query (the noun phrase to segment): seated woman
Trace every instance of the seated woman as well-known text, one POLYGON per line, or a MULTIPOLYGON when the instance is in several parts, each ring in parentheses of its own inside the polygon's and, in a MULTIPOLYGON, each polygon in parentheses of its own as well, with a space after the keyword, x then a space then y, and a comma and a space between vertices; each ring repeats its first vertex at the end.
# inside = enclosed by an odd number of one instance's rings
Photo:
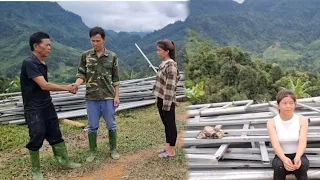
POLYGON ((298 180, 308 180, 307 172, 309 168, 309 161, 304 153, 306 149, 307 144, 308 122, 308 118, 295 114, 296 98, 295 94, 289 90, 280 90, 277 95, 276 98, 279 110, 279 114, 272 119, 267 122, 267 127, 271 143, 273 148, 275 152, 275 156, 272 163, 272 166, 274 170, 274 180, 285 180, 287 174, 294 174, 298 180))

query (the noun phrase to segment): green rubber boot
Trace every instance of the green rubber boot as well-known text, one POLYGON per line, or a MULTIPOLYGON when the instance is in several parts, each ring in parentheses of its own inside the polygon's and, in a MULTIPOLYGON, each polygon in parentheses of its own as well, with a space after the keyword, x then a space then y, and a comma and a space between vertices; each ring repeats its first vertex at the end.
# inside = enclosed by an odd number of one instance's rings
POLYGON ((88 162, 92 162, 95 158, 97 154, 97 133, 95 132, 93 133, 88 134, 89 144, 89 149, 90 147, 89 153, 89 157, 85 160, 88 162))
POLYGON ((54 145, 52 145, 52 149, 55 157, 58 162, 62 165, 69 168, 77 168, 81 167, 81 164, 75 163, 70 160, 68 156, 66 147, 64 142, 59 143, 54 145))
POLYGON ((116 144, 117 138, 117 134, 116 130, 109 130, 109 140, 111 155, 112 159, 114 159, 118 160, 120 157, 120 156, 117 151, 116 148, 117 150, 117 142, 116 144))
POLYGON ((33 151, 29 150, 30 158, 32 166, 32 176, 33 180, 42 180, 44 179, 40 169, 40 165, 39 150, 37 151, 33 151))

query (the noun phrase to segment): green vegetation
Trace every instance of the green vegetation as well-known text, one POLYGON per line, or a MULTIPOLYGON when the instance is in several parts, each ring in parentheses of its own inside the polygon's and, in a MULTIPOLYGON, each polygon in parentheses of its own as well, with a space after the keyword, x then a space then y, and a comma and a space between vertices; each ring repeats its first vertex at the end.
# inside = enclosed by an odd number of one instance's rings
POLYGON ((185 45, 183 51, 184 64, 187 81, 185 82, 187 97, 193 103, 199 103, 229 101, 252 99, 256 102, 263 102, 274 99, 277 92, 284 88, 293 90, 299 98, 314 96, 319 96, 320 78, 319 74, 320 62, 319 55, 320 42, 319 37, 315 30, 320 28, 319 23, 320 15, 318 9, 320 1, 314 0, 305 1, 297 0, 246 0, 242 5, 232 1, 218 0, 207 1, 203 0, 190 1, 190 14, 186 22, 188 29, 186 33, 185 45), (195 90, 199 88, 198 82, 204 81, 204 96, 195 96, 195 90))
POLYGON ((129 71, 124 70, 120 77, 120 80, 127 80, 138 79, 138 78, 140 74, 141 73, 134 73, 132 69, 130 73, 127 72, 129 71))
POLYGON ((275 64, 268 63, 260 59, 253 60, 248 52, 246 52, 239 47, 231 46, 222 47, 213 45, 198 34, 191 30, 187 30, 186 41, 185 40, 186 47, 183 52, 185 72, 187 79, 185 85, 187 89, 187 96, 192 103, 202 103, 215 102, 232 101, 248 99, 252 99, 258 102, 263 102, 273 100, 276 94, 280 89, 285 88, 293 90, 300 98, 304 97, 317 96, 320 94, 320 76, 309 72, 301 72, 293 70, 286 70, 275 64), (190 95, 191 89, 195 92, 198 90, 198 96, 190 95), (198 83, 202 81, 205 83, 203 89, 198 83), (194 50, 191 45, 199 47, 194 50), (204 90, 204 95, 200 94, 202 89, 204 90))
POLYGON ((213 0, 211 1, 201 0, 190 1, 190 14, 186 22, 188 27, 204 36, 204 38, 222 46, 237 46, 249 53, 251 57, 260 58, 268 62, 279 64, 282 68, 315 73, 319 73, 320 63, 319 55, 320 41, 318 34, 320 27, 320 15, 317 8, 320 7, 320 1, 314 0, 303 1, 299 0, 246 0, 243 4, 239 4, 230 0, 213 0))
MULTIPOLYGON (((1 18, 0 23, 0 61, 1 65, 0 70, 0 76, 11 79, 20 74, 21 61, 30 53, 28 41, 31 34, 37 31, 42 31, 46 32, 51 36, 52 44, 51 53, 47 60, 49 69, 49 81, 61 83, 69 83, 75 80, 76 69, 83 51, 92 48, 88 36, 89 28, 82 22, 81 17, 60 7, 58 3, 54 2, 0 2, 0 14, 1 18)), ((155 75, 151 68, 149 68, 147 62, 136 48, 134 44, 136 42, 155 66, 161 63, 156 55, 156 43, 159 39, 168 38, 174 40, 177 46, 178 61, 180 69, 182 68, 181 58, 180 57, 184 35, 185 24, 182 22, 177 22, 159 30, 148 34, 142 33, 135 33, 117 32, 110 30, 106 30, 106 34, 108 41, 105 46, 118 55, 122 79, 129 78, 138 78, 155 75), (140 34, 144 35, 143 38, 140 34)))
MULTIPOLYGON (((6 91, 9 86, 9 82, 10 83, 8 79, 6 78, 4 78, 0 76, 0 93, 2 93, 6 91)), ((0 98, 1 100, 1 96, 0 98)))
MULTIPOLYGON (((135 169, 128 167, 128 175, 137 179, 153 179, 153 173, 164 179, 169 175, 179 172, 175 177, 179 179, 185 179, 187 170, 183 150, 178 146, 177 157, 173 161, 167 160, 162 160, 158 159, 156 152, 165 142, 164 128, 155 104, 151 106, 122 111, 116 114, 116 118, 118 125, 118 149, 123 159, 125 156, 129 157, 141 152, 145 152, 137 162, 131 162, 138 166, 141 171, 141 174, 135 169), (171 169, 164 174, 156 168, 151 170, 150 167, 157 167, 156 164, 164 169, 171 169), (146 163, 151 166, 145 166, 146 163)), ((61 168, 53 158, 51 149, 49 145, 46 141, 40 151, 41 161, 41 165, 45 178, 50 179, 60 179, 83 176, 89 173, 97 172, 97 167, 101 168, 105 165, 114 165, 116 162, 109 157, 109 147, 106 127, 105 122, 101 118, 98 134, 98 153, 97 160, 90 164, 85 162, 87 156, 88 146, 87 133, 81 129, 68 125, 60 124, 63 136, 66 142, 67 149, 74 161, 82 163, 81 169, 69 170, 61 168)), ((22 180, 30 179, 30 173, 31 167, 27 150, 25 146, 28 141, 28 128, 24 125, 2 125, 0 128, 0 179, 13 179, 22 180)), ((184 114, 187 103, 181 103, 177 108, 177 123, 179 135, 184 131, 184 122, 181 115, 184 114)), ((87 118, 77 118, 77 121, 87 124, 87 118)), ((119 162, 124 162, 120 158, 119 162)))
POLYGON ((21 91, 20 84, 20 77, 16 76, 15 76, 13 80, 9 83, 8 87, 5 91, 6 93, 17 92, 21 91))
POLYGON ((204 86, 204 81, 202 81, 198 84, 197 84, 191 88, 189 88, 185 89, 185 94, 188 100, 192 103, 194 103, 194 101, 201 98, 205 95, 204 86))
MULTIPOLYGON (((136 33, 116 32, 110 30, 106 31, 108 40, 106 47, 119 55, 120 73, 123 79, 135 74, 138 78, 155 75, 133 43, 137 43, 155 66, 160 63, 156 55, 156 43, 158 39, 168 38, 174 40, 177 46, 177 58, 180 71, 183 66, 182 57, 184 53, 183 47, 186 27, 190 28, 202 35, 204 39, 208 39, 210 44, 222 46, 240 47, 249 54, 254 61, 258 58, 271 63, 277 63, 283 68, 318 73, 320 68, 320 40, 317 33, 320 28, 318 8, 320 5, 320 1, 316 0, 303 1, 299 0, 246 0, 242 5, 232 1, 220 0, 198 0, 189 2, 190 16, 183 22, 179 21, 164 28, 147 34, 142 33, 143 37, 136 33)), ((0 57, 2 77, 14 78, 19 73, 21 62, 30 51, 27 43, 29 35, 33 32, 40 30, 48 32, 52 37, 54 42, 51 56, 48 60, 50 77, 51 81, 63 83, 72 82, 74 77, 81 52, 92 47, 89 42, 88 33, 89 28, 84 24, 79 16, 63 9, 56 2, 0 2, 0 9, 0 53, 0 57)), ((198 47, 191 43, 188 48, 197 49, 198 47)))

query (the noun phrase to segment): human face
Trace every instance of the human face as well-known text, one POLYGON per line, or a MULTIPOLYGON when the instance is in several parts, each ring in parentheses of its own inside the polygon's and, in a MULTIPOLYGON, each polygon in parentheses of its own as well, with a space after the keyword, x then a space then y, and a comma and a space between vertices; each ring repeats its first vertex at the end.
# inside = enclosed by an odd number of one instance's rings
POLYGON ((99 34, 92 36, 90 39, 92 46, 95 50, 96 51, 100 52, 103 51, 104 47, 104 43, 106 42, 106 39, 102 38, 100 34, 99 34))
POLYGON ((289 96, 284 98, 283 98, 278 105, 279 111, 280 109, 280 114, 287 115, 292 115, 294 113, 296 104, 295 103, 293 99, 289 96))
POLYGON ((157 47, 157 54, 159 58, 163 60, 168 59, 169 55, 169 50, 166 51, 161 48, 158 46, 157 47))
POLYGON ((51 43, 50 39, 42 39, 40 43, 37 44, 36 42, 34 45, 34 51, 42 57, 48 57, 50 53, 51 49, 51 43))

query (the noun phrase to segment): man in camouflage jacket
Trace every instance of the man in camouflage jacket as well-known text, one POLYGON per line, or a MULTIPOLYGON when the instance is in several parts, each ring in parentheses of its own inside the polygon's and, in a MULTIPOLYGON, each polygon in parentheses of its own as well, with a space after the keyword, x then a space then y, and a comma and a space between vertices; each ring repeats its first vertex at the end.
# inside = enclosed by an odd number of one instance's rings
POLYGON ((105 121, 109 134, 109 140, 111 155, 112 159, 119 159, 119 155, 116 149, 116 143, 117 137, 116 131, 117 125, 115 119, 115 110, 119 105, 120 102, 119 97, 119 85, 120 83, 118 71, 118 61, 117 56, 114 52, 107 50, 104 46, 106 39, 104 30, 99 27, 95 27, 90 30, 89 35, 93 49, 83 52, 78 68, 77 77, 75 84, 78 88, 84 81, 86 84, 86 95, 85 93, 88 121, 88 135, 90 151, 87 161, 91 162, 95 159, 97 152, 96 153, 97 145, 97 131, 99 127, 99 121, 101 113, 105 121))

